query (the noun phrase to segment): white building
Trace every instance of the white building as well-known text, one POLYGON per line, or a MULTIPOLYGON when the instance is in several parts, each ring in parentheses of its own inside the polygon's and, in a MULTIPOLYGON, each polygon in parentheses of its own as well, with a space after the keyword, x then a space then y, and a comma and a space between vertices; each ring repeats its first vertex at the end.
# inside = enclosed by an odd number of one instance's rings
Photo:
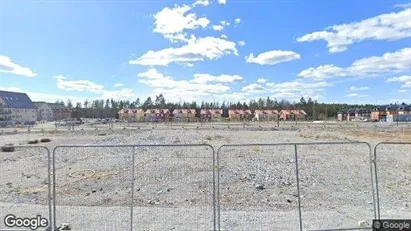
POLYGON ((51 107, 45 102, 34 102, 35 105, 37 110, 37 120, 41 121, 44 120, 49 121, 53 120, 53 112, 51 107))
POLYGON ((21 123, 30 122, 35 122, 37 119, 36 107, 26 93, 22 93, 5 91, 0 91, 0 121, 9 121, 21 123))

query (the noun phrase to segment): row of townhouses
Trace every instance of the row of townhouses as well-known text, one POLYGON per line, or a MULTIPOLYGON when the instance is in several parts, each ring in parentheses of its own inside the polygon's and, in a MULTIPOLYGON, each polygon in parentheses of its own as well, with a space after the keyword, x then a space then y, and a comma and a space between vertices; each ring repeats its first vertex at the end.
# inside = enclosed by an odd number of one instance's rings
POLYGON ((386 105, 378 106, 371 110, 360 108, 352 108, 345 110, 340 110, 338 113, 338 121, 369 121, 367 120, 376 121, 385 121, 389 122, 402 121, 411 121, 411 105, 402 104, 400 105, 386 105))
MULTIPOLYGON (((198 115, 196 115, 196 109, 174 109, 172 114, 169 109, 149 109, 145 111, 142 109, 123 109, 119 111, 119 118, 123 120, 132 121, 168 121, 172 118, 173 121, 196 121, 200 119, 202 121, 216 121, 220 120, 224 117, 222 109, 201 109, 198 115)), ((302 110, 283 110, 279 111, 275 110, 257 110, 253 113, 249 110, 228 110, 228 118, 234 121, 247 120, 251 120, 254 118, 259 121, 263 120, 265 121, 281 119, 282 120, 306 120, 307 114, 302 110)))
POLYGON ((51 121, 58 120, 67 119, 71 117, 71 110, 70 110, 59 104, 42 102, 34 102, 30 99, 26 93, 4 91, 0 91, 0 123, 21 123, 32 124, 40 120, 44 120, 51 121))

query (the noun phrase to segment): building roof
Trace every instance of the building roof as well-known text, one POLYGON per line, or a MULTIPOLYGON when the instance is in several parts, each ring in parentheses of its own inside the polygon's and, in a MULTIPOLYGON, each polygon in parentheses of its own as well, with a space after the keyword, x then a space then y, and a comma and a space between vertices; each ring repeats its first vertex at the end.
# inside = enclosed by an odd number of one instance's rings
POLYGON ((5 91, 0 91, 0 98, 2 98, 5 102, 9 108, 29 109, 35 109, 36 107, 26 93, 13 92, 5 91))
POLYGON ((47 103, 47 104, 50 108, 55 110, 58 109, 68 109, 63 105, 65 104, 51 103, 47 103))
POLYGON ((195 110, 193 109, 174 109, 173 114, 195 114, 195 110))

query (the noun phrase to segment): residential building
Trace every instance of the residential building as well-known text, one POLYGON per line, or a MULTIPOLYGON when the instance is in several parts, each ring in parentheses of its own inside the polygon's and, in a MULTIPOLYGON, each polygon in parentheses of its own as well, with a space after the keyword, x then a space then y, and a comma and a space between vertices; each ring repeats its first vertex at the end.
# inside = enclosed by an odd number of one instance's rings
POLYGON ((209 109, 211 116, 211 118, 214 122, 215 121, 221 120, 223 112, 223 110, 221 109, 209 109))
POLYGON ((337 112, 337 120, 340 121, 346 121, 347 119, 347 111, 343 110, 341 110, 337 112))
POLYGON ((236 110, 229 110, 229 113, 228 111, 230 121, 234 121, 249 120, 252 118, 252 114, 250 110, 245 110, 239 109, 241 110, 234 109, 236 110))
POLYGON ((223 110, 221 109, 201 109, 200 113, 200 117, 201 121, 209 121, 214 120, 212 121, 217 121, 221 120, 223 112, 223 110))
POLYGON ((377 121, 386 120, 387 112, 386 110, 387 108, 386 104, 385 106, 378 106, 373 109, 371 113, 371 120, 373 121, 377 121))
POLYGON ((286 121, 289 120, 295 121, 296 120, 305 120, 307 119, 307 115, 305 111, 303 110, 281 110, 279 114, 280 114, 280 120, 286 121))
POLYGON ((172 115, 173 113, 173 120, 178 121, 182 121, 191 122, 195 120, 195 116, 196 112, 195 109, 174 109, 172 115))
POLYGON ((45 102, 33 102, 36 107, 37 115, 37 120, 40 121, 44 121, 42 120, 49 121, 53 120, 53 112, 50 106, 45 102))
POLYGON ((0 91, 0 121, 10 121, 20 123, 34 123, 37 119, 36 107, 26 93, 13 92, 5 91, 0 91))
POLYGON ((371 111, 367 109, 357 108, 352 108, 347 110, 347 120, 350 121, 366 121, 371 118, 371 111))
POLYGON ((254 115, 255 115, 255 119, 259 121, 270 121, 277 120, 279 115, 279 112, 276 110, 255 110, 254 115))
POLYGON ((71 118, 72 110, 64 106, 64 104, 52 103, 47 103, 51 109, 53 114, 53 120, 55 121, 60 120, 69 119, 71 118))
POLYGON ((41 121, 42 120, 50 121, 54 121, 66 119, 70 119, 71 118, 72 110, 71 110, 64 106, 64 104, 51 103, 41 102, 33 102, 36 107, 37 113, 37 120, 41 121))
POLYGON ((170 115, 170 111, 167 109, 149 109, 145 111, 144 116, 145 121, 160 122, 169 121, 170 115))
POLYGON ((144 110, 135 108, 132 108, 128 109, 123 109, 119 111, 119 119, 124 120, 137 122, 135 121, 142 121, 144 120, 144 116, 145 114, 144 110))

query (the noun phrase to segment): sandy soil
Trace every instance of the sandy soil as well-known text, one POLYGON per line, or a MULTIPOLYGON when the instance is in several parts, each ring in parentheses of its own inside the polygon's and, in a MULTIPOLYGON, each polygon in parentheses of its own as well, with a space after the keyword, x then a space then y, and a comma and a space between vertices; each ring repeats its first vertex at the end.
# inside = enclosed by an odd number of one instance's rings
MULTIPOLYGON (((170 127, 145 127, 135 128, 93 129, 78 127, 75 132, 61 131, 56 133, 42 132, 20 133, 0 136, 0 145, 6 144, 25 145, 27 141, 44 137, 52 138, 52 142, 43 144, 52 151, 54 147, 68 144, 87 145, 171 144, 175 145, 200 144, 204 146, 183 148, 179 147, 138 147, 134 149, 134 164, 131 147, 115 148, 56 148, 56 184, 57 224, 69 223, 73 230, 126 230, 130 222, 131 189, 134 185, 133 216, 134 230, 213 230, 213 169, 217 166, 213 161, 213 149, 205 144, 211 145, 217 151, 221 145, 267 143, 365 141, 373 145, 381 141, 411 141, 411 130, 407 124, 399 127, 381 124, 337 125, 288 124, 277 129, 273 123, 266 126, 256 123, 245 126, 220 124, 214 128, 201 126, 197 129, 193 124, 170 127), (98 133, 107 133, 103 137, 98 133), (132 179, 134 168, 134 184, 132 179)), ((219 186, 220 230, 298 230, 298 197, 295 170, 295 149, 294 145, 270 146, 253 145, 246 147, 224 146, 218 154, 219 166, 216 180, 219 186)), ((370 222, 374 215, 369 150, 366 144, 297 145, 303 230, 358 227, 359 222, 370 222)), ((47 151, 38 147, 18 148, 14 153, 0 152, 0 218, 12 212, 20 216, 48 215, 47 204, 47 151)), ((411 145, 386 145, 379 147, 378 170, 382 218, 411 218, 411 145)), ((5 227, 0 221, 0 229, 5 227)))

